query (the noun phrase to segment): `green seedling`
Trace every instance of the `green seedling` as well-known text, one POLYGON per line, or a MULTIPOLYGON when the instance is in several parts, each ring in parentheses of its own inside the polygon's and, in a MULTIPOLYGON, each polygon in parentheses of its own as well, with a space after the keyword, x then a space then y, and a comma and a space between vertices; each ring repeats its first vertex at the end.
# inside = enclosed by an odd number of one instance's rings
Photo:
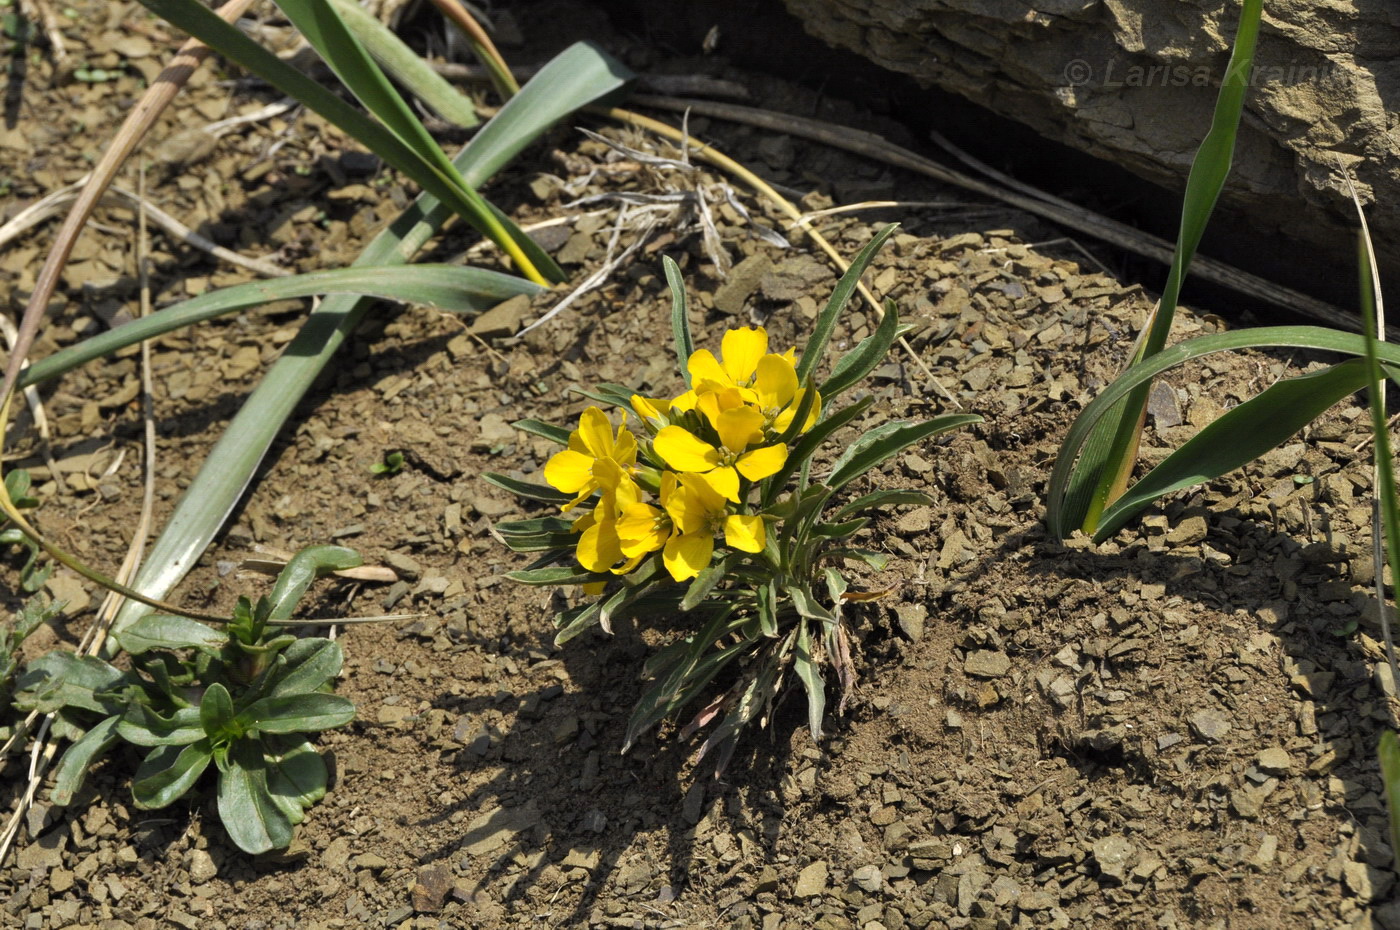
POLYGON ((386 454, 383 462, 372 464, 369 469, 375 476, 391 476, 399 474, 405 465, 405 460, 402 452, 397 451, 386 454))
POLYGON ((302 638, 279 632, 314 579, 361 564, 353 550, 323 545, 299 552, 280 573, 271 593, 254 603, 241 597, 226 625, 218 629, 185 617, 149 613, 119 634, 120 646, 131 656, 131 668, 121 669, 99 658, 55 650, 30 663, 16 681, 15 705, 20 709, 56 714, 55 733, 73 740, 57 765, 50 801, 62 807, 70 803, 93 765, 120 741, 140 748, 146 754, 132 781, 132 794, 138 809, 160 809, 185 796, 211 766, 217 771, 217 811, 230 838, 245 852, 259 853, 287 846, 306 809, 327 793, 327 768, 306 735, 347 724, 356 716, 353 702, 328 692, 344 661, 339 644, 323 638, 302 638))
MULTIPOLYGON (((20 587, 26 593, 32 594, 40 590, 52 573, 53 567, 51 563, 40 564, 41 548, 18 527, 7 521, 0 523, 0 544, 17 546, 26 551, 26 559, 20 570, 20 587)), ((5 491, 17 509, 28 510, 38 507, 38 500, 30 495, 32 481, 28 470, 18 469, 5 475, 4 482, 5 491)))
POLYGON ((539 554, 535 565, 508 576, 527 585, 583 585, 585 600, 555 617, 558 644, 624 615, 653 616, 660 612, 691 616, 690 630, 645 665, 650 684, 630 717, 624 751, 658 722, 694 702, 723 670, 737 671, 736 680, 700 710, 684 734, 718 720, 700 753, 716 752, 721 770, 747 724, 766 717, 788 670, 794 673, 807 694, 810 734, 819 740, 826 708, 824 666, 833 669, 844 705, 855 679, 845 607, 862 596, 849 591, 848 566, 885 567, 885 556, 858 546, 853 538, 869 525, 872 507, 930 502, 919 490, 875 490, 848 502, 837 496, 868 473, 911 446, 981 418, 962 414, 922 422, 886 422, 844 443, 844 449, 814 478, 814 461, 841 428, 855 425, 874 400, 869 396, 839 409, 833 403, 882 362, 901 330, 895 305, 889 302, 877 330, 836 361, 824 382, 815 377, 833 328, 865 268, 896 227, 888 226, 860 252, 819 317, 802 353, 771 351, 764 328, 735 328, 724 335, 720 356, 694 346, 678 267, 666 259, 676 353, 687 389, 672 400, 645 398, 618 384, 602 384, 585 396, 632 415, 637 429, 613 425, 599 406, 588 407, 574 431, 535 421, 520 421, 517 428, 568 446, 545 465, 543 485, 493 474, 485 479, 522 497, 559 505, 565 516, 506 522, 496 527, 512 550, 539 554))

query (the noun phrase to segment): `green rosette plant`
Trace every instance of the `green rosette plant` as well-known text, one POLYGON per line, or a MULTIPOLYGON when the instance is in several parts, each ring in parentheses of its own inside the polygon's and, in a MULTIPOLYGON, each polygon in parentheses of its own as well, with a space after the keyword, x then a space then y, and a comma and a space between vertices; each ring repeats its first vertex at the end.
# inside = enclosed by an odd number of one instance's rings
POLYGON ((73 740, 57 765, 50 801, 59 807, 71 803, 91 767, 120 741, 146 752, 131 784, 135 805, 142 809, 163 809, 187 794, 211 765, 217 770, 217 811, 230 837, 242 850, 254 854, 288 846, 305 810, 327 793, 327 766, 306 735, 350 723, 356 712, 351 700, 326 693, 341 669, 344 657, 339 644, 321 637, 300 638, 278 631, 316 577, 360 565, 359 555, 343 547, 319 546, 300 551, 280 573, 272 592, 255 603, 240 597, 231 620, 220 630, 186 617, 157 614, 143 616, 118 635, 120 647, 131 657, 131 668, 122 670, 99 658, 55 650, 30 663, 16 681, 15 707, 55 714, 55 734, 73 740))
POLYGON ((841 357, 820 384, 815 373, 839 316, 874 255, 896 228, 888 225, 864 248, 837 286, 799 358, 795 349, 773 353, 764 327, 733 328, 724 335, 719 355, 693 344, 679 268, 666 258, 676 352, 687 389, 671 400, 642 397, 619 384, 603 384, 585 395, 632 418, 615 427, 600 405, 587 407, 573 431, 531 419, 515 426, 567 446, 546 463, 543 485, 492 473, 483 478, 522 497, 558 505, 562 514, 498 524, 500 535, 513 550, 540 554, 536 563, 507 577, 529 585, 581 585, 585 599, 555 616, 559 644, 624 615, 690 614, 692 632, 665 647, 646 664, 647 687, 629 721, 623 752, 656 724, 696 700, 723 670, 736 668, 733 684, 703 706, 681 733, 685 737, 715 721, 699 755, 716 752, 722 769, 746 724, 766 716, 788 670, 794 672, 807 692, 810 733, 819 739, 826 707, 824 666, 834 670, 844 704, 855 678, 843 605, 852 598, 843 569, 849 561, 883 569, 886 556, 854 545, 852 538, 870 523, 864 511, 882 505, 928 503, 928 496, 917 490, 877 490, 847 502, 837 496, 862 476, 912 445, 981 419, 973 414, 883 423, 852 440, 817 477, 813 461, 840 429, 854 423, 874 402, 869 395, 839 409, 834 402, 878 366, 902 331, 893 301, 874 332, 841 357))

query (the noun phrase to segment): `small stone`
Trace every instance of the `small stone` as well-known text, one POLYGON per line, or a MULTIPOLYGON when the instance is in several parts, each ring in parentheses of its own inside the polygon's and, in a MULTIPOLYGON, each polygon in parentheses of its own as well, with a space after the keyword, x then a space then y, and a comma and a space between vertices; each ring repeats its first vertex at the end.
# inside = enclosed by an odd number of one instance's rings
POLYGON ((801 898, 808 898, 821 895, 827 888, 829 868, 827 862, 822 859, 811 863, 800 871, 794 889, 794 896, 801 898))
POLYGON ((1114 835, 1098 840, 1093 844, 1092 851, 1095 861, 1104 876, 1122 882, 1126 873, 1128 862, 1136 851, 1135 847, 1127 838, 1120 835, 1114 835))
POLYGON ((760 872, 754 886, 754 893, 759 894, 776 891, 779 883, 777 871, 773 866, 769 865, 764 867, 760 872))
POLYGON ((1256 758, 1256 765, 1261 771, 1274 775, 1287 775, 1292 769, 1293 762, 1290 754, 1280 747, 1274 747, 1261 751, 1256 758))
POLYGON ((1367 902, 1386 897, 1394 883, 1395 877, 1391 871, 1376 868, 1361 862, 1348 862, 1344 865, 1342 877, 1344 886, 1356 896, 1367 902))
POLYGON ((1205 518, 1199 514, 1184 519, 1166 535, 1167 542, 1171 545, 1191 545, 1202 541, 1207 537, 1208 528, 1205 518))
POLYGON ((323 862, 326 868, 336 870, 344 867, 349 862, 350 841, 348 837, 342 836, 331 841, 323 853, 323 862))
POLYGON ((914 643, 920 642, 924 636, 927 613, 927 607, 921 603, 901 604, 896 607, 896 614, 900 631, 914 643))
POLYGON ((715 309, 730 315, 739 315, 744 311, 747 300, 758 289, 760 280, 773 266, 772 260, 764 253, 757 253, 745 259, 732 269, 728 280, 714 291, 713 298, 715 309))
POLYGON ((419 868, 416 882, 410 892, 413 909, 419 913, 436 913, 440 911, 447 896, 452 887, 455 877, 452 868, 447 863, 439 863, 419 868))
POLYGON ((422 574, 422 566, 414 559, 406 554, 394 551, 390 551, 384 555, 384 562, 403 578, 410 581, 416 580, 422 574))
POLYGON ((64 850, 67 846, 69 835, 67 828, 61 828, 41 837, 35 842, 19 851, 15 863, 20 869, 27 870, 58 868, 62 863, 64 850))
POLYGON ((969 654, 964 665, 964 669, 967 674, 977 677, 988 678, 996 678, 1006 675, 1011 665, 1009 657, 1003 653, 991 650, 976 650, 969 654))
POLYGON ((1242 818, 1253 820, 1259 818, 1265 797, 1265 793, 1245 787, 1232 791, 1230 795, 1231 805, 1235 812, 1242 818))
POLYGON ((188 869, 191 881, 195 884, 201 884, 215 878, 218 872, 217 866, 213 859, 206 850, 196 849, 190 853, 188 869))
POLYGON ((1189 716, 1188 721, 1193 731, 1202 739, 1209 742, 1218 742, 1228 734, 1232 726, 1229 720, 1220 713, 1209 710, 1203 710, 1189 716))
POLYGON ((500 414, 488 413, 481 418, 477 435, 471 442, 471 451, 489 452, 515 443, 518 438, 516 430, 500 414))
POLYGON ((856 869, 852 876, 852 881, 856 886, 869 893, 877 893, 883 886, 883 877, 879 869, 873 865, 868 865, 856 869))
POLYGON ((532 311, 532 302, 530 296, 522 294, 511 298, 482 313, 470 326, 469 331, 478 336, 485 338, 512 336, 522 328, 524 318, 532 311))
POLYGON ((1037 890, 1029 890, 1021 894, 1016 902, 1018 908, 1023 911, 1032 912, 1049 910, 1058 904, 1057 898, 1043 891, 1037 890))
POLYGON ((354 857, 351 861, 352 867, 356 869, 365 869, 373 871, 379 871, 388 867, 389 863, 384 857, 378 854, 367 852, 354 857))

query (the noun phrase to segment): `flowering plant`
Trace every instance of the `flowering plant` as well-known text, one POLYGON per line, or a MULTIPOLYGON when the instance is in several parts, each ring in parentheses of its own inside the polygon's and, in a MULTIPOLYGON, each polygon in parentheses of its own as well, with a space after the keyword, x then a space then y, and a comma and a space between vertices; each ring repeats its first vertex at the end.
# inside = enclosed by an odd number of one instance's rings
POLYGON ((683 736, 719 718, 700 755, 718 749, 723 766, 745 725, 764 716, 790 667, 807 690, 810 731, 818 739, 826 705, 822 665, 831 664, 842 689, 843 707, 855 677, 841 607, 854 598, 840 569, 847 560, 882 569, 885 556, 849 543, 870 521, 859 512, 878 505, 928 503, 927 495, 913 490, 876 490, 828 512, 833 497, 853 481, 915 443, 979 419, 969 414, 879 425, 849 442, 818 480, 811 471, 822 444, 872 406, 869 395, 837 410, 832 402, 878 366, 902 330, 892 301, 875 331, 839 359, 819 385, 814 373, 839 316, 871 258, 896 227, 888 226, 865 247, 837 286, 799 358, 794 349, 773 353, 764 327, 733 328, 723 336, 719 355, 693 346, 679 268, 667 258, 664 263, 673 298, 672 322, 677 354, 688 390, 669 400, 643 397, 618 384, 603 384, 585 396, 626 412, 616 427, 599 405, 586 408, 573 431, 528 419, 515 426, 567 446, 544 466, 544 485, 492 473, 485 479, 518 495, 558 505, 562 515, 507 522, 497 527, 512 550, 541 553, 535 565, 507 576, 526 585, 582 585, 586 600, 556 616, 558 644, 625 614, 697 613, 693 631, 652 657, 644 672, 651 682, 629 721, 624 751, 657 722, 693 701, 726 666, 742 667, 733 685, 698 711, 683 736))

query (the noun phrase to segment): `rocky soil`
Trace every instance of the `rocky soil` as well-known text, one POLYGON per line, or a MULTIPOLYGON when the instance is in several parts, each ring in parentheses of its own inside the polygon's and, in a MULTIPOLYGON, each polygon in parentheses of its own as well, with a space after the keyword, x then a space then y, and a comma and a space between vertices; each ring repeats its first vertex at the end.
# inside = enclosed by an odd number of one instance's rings
MULTIPOLYGON (((729 326, 763 322, 781 345, 798 344, 836 277, 808 241, 729 178, 650 167, 563 126, 488 191, 523 223, 558 221, 538 234, 578 281, 603 264, 611 241, 643 243, 606 283, 522 338, 515 335, 559 300, 517 301, 474 320, 388 305, 371 318, 289 427, 231 525, 179 594, 189 603, 224 606, 267 583, 237 568, 253 550, 340 541, 396 573, 392 585, 325 584, 306 608, 319 616, 414 611, 412 621, 342 630, 347 666, 338 691, 357 702, 359 720, 320 739, 335 780, 286 855, 251 859, 227 843, 207 792, 156 813, 134 809, 128 788, 134 758, 115 754, 70 809, 36 804, 15 857, 0 868, 0 926, 113 930, 565 927, 880 930, 1017 927, 1272 928, 1400 927, 1374 745, 1395 718, 1394 685, 1378 672, 1364 412, 1346 405, 1244 472, 1176 496, 1102 546, 1047 539, 1040 500, 1060 440, 1074 416, 1121 364, 1150 296, 1103 273, 1052 228, 811 145, 695 119, 690 127, 815 208, 891 194, 926 206, 825 217, 819 228, 850 255, 889 219, 904 225, 868 278, 915 327, 909 341, 938 384, 900 353, 872 377, 873 422, 964 409, 987 421, 906 454, 870 482, 926 490, 934 505, 891 510, 865 539, 894 560, 871 584, 893 592, 853 618, 861 687, 824 742, 812 742, 796 684, 770 726, 747 741, 718 780, 671 727, 619 754, 644 659, 675 633, 663 617, 553 646, 548 593, 511 586, 502 574, 523 564, 492 537, 492 523, 522 514, 518 503, 477 479, 484 470, 535 476, 554 448, 509 427, 521 416, 568 423, 586 403, 569 389, 611 379, 661 394, 675 389, 660 255, 680 261, 692 296, 697 343, 713 345, 729 326), (708 196, 730 272, 724 275, 692 223, 635 202, 675 191, 708 196), (380 478, 369 467, 400 450, 408 467, 380 478), (754 235, 754 223, 785 231, 787 249, 754 235)), ((187 156, 152 164, 151 199, 229 248, 300 270, 341 264, 408 196, 398 180, 305 114, 244 125, 187 156)), ((140 508, 141 422, 130 355, 73 374, 45 395, 63 487, 38 457, 20 461, 38 478, 42 526, 106 571, 118 564, 140 508)), ((106 82, 64 82, 41 59, 29 69, 17 121, 0 139, 14 206, 78 177, 169 41, 134 5, 112 5, 68 28, 106 82)), ((263 367, 294 334, 302 306, 271 307, 162 339, 155 347, 160 520, 263 367)), ((132 212, 111 209, 85 240, 41 351, 71 342, 134 309, 132 212)), ((1230 405, 1315 359, 1258 355, 1219 357, 1172 376, 1153 398, 1149 461, 1230 405)), ((271 95, 210 69, 165 121, 153 156, 182 130, 266 105, 271 95)), ((156 239, 160 303, 248 277, 190 247, 156 239)), ((730 72, 766 103, 867 127, 870 114, 769 80, 730 72)), ((7 305, 20 303, 51 233, 46 227, 0 252, 7 305)), ((30 640, 32 649, 72 646, 97 593, 61 573, 50 586, 72 602, 66 620, 30 640)), ((559 33, 608 38, 607 26, 583 7, 538 3, 519 15, 559 33)), ((869 311, 854 306, 835 341, 847 346, 871 327, 869 311)), ((1179 336, 1214 332, 1225 320, 1186 313, 1179 336)), ((472 240, 451 233, 432 246, 437 258, 461 256, 472 240)), ((675 155, 658 143, 588 122, 629 145, 675 155)), ((9 760, 5 801, 18 793, 26 762, 9 760)), ((643 67, 649 59, 614 37, 616 53, 643 67)), ((713 59, 672 65, 723 71, 713 59)))

